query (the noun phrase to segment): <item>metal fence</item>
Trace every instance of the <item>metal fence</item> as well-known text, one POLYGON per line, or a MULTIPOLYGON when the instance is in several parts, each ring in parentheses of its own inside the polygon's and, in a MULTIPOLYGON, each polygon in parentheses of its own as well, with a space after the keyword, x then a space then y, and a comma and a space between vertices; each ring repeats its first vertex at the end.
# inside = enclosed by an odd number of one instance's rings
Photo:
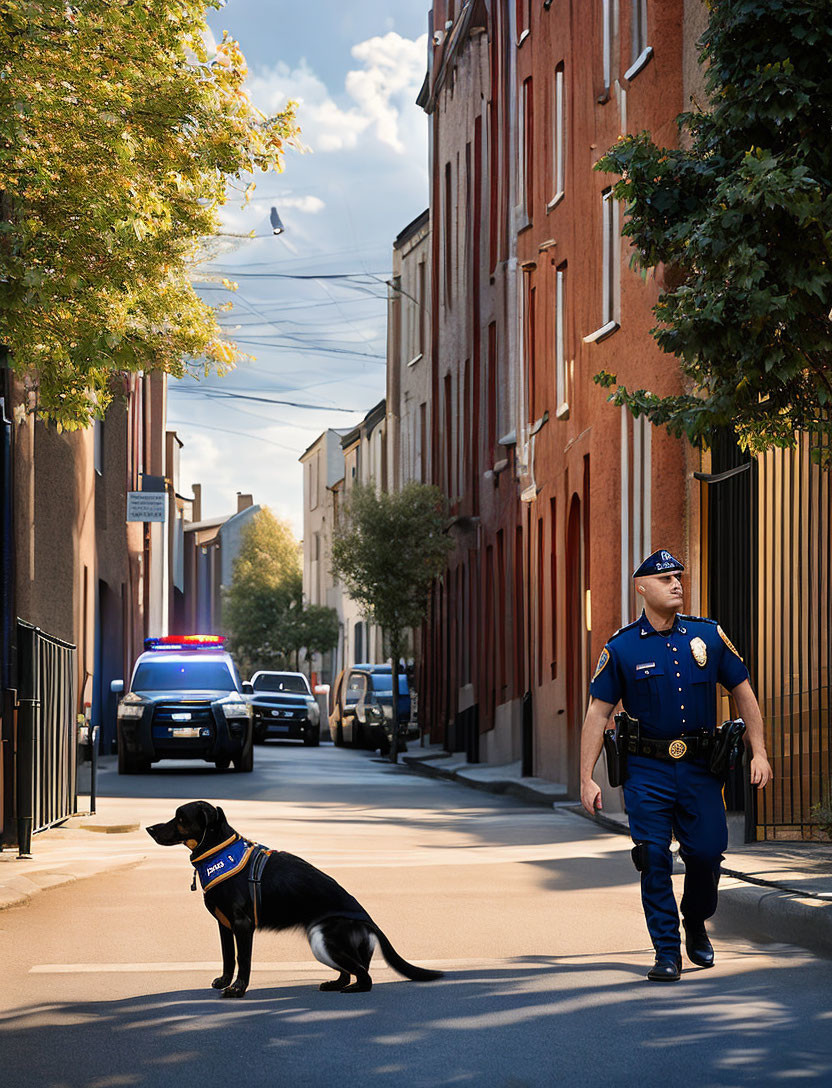
POLYGON ((27 623, 17 620, 17 668, 18 698, 16 766, 18 847, 21 854, 29 854, 32 834, 61 822, 78 811, 76 777, 77 746, 76 701, 76 647, 51 636, 27 623))
POLYGON ((819 468, 815 460, 817 440, 803 436, 795 450, 774 450, 759 458, 759 624, 757 662, 758 693, 767 729, 767 742, 775 774, 772 788, 761 795, 758 806, 757 833, 759 838, 804 838, 814 832, 813 806, 829 797, 832 786, 832 542, 832 471, 819 468))

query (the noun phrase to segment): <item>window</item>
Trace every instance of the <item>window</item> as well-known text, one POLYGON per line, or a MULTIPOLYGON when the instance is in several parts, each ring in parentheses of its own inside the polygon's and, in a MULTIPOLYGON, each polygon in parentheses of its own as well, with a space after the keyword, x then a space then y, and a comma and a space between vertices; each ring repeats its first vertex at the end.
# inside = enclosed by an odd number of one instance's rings
POLYGON ((602 321, 604 325, 615 321, 617 307, 618 263, 619 245, 617 203, 613 196, 611 189, 606 189, 602 195, 603 228, 602 232, 603 258, 602 321))
POLYGON ((530 31, 530 0, 516 0, 516 32, 518 45, 527 37, 530 31))
POLYGON ((525 332, 524 343, 527 377, 527 393, 528 397, 527 414, 529 421, 533 422, 536 416, 536 288, 533 284, 532 274, 528 272, 525 275, 525 295, 524 302, 525 332))
POLYGON ((452 198, 451 165, 449 161, 445 166, 445 189, 444 212, 444 248, 445 292, 446 301, 450 306, 451 298, 452 260, 452 231, 451 212, 452 198))
POLYGON ((444 378, 445 454, 444 479, 445 485, 445 493, 449 500, 453 500, 453 429, 452 378, 450 374, 446 374, 444 378))
POLYGON ((419 460, 420 464, 419 473, 419 478, 421 483, 427 483, 427 407, 426 402, 422 402, 419 407, 419 441, 420 445, 419 454, 419 460))
POLYGON ((652 48, 648 45, 647 26, 647 0, 631 0, 631 64, 625 74, 625 78, 629 80, 635 77, 648 61, 652 55, 652 48))
POLYGON ((603 80, 603 100, 608 99, 612 81, 612 63, 613 57, 614 19, 613 0, 602 0, 602 58, 603 80))
POLYGON ((565 302, 567 265, 565 262, 556 268, 555 299, 555 344, 556 414, 558 418, 568 418, 569 411, 566 367, 565 302))
POLYGON ((565 101, 564 66, 562 62, 556 67, 553 91, 553 182, 554 194, 548 208, 554 207, 563 197, 565 186, 565 101))
POLYGON ((426 333, 427 299, 426 274, 426 260, 421 260, 417 267, 417 304, 418 308, 417 319, 417 350, 419 355, 425 355, 427 350, 426 333))
POLYGON ((497 329, 496 322, 491 322, 488 327, 487 387, 487 437, 490 462, 493 466, 495 458, 499 409, 499 396, 498 392, 499 382, 497 371, 497 329))
POLYGON ((621 624, 626 624, 633 618, 634 604, 632 572, 651 549, 652 501, 652 427, 645 418, 634 419, 626 408, 621 408, 621 429, 621 624))
POLYGON ((527 223, 531 218, 533 207, 534 150, 533 145, 533 91, 532 78, 528 77, 523 83, 520 107, 521 114, 518 127, 520 144, 518 158, 518 193, 521 210, 521 219, 525 217, 527 223))

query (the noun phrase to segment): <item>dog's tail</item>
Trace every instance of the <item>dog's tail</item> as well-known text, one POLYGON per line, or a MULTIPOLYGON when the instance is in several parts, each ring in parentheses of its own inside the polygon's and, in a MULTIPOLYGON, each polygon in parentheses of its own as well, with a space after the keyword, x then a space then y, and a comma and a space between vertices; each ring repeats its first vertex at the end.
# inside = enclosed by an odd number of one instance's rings
POLYGON ((443 971, 427 969, 416 966, 403 959, 396 951, 387 937, 375 924, 371 922, 370 927, 377 937, 383 955, 388 964, 400 974, 409 979, 416 981, 431 981, 443 977, 443 971))

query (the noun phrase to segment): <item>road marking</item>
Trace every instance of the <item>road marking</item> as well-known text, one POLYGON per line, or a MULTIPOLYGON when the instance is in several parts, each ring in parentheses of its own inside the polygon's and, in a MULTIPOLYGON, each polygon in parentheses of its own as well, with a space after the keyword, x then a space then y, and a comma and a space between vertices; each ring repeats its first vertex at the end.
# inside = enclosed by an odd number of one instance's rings
MULTIPOLYGON (((214 960, 171 962, 46 964, 34 965, 29 970, 30 974, 179 973, 193 971, 210 972, 219 970, 218 962, 214 960)), ((459 970, 489 968, 536 970, 553 970, 568 963, 578 964, 587 960, 604 960, 604 953, 593 954, 586 956, 554 956, 546 958, 543 962, 537 957, 526 959, 522 957, 501 959, 487 959, 477 958, 465 959, 419 960, 419 965, 441 970, 459 970)), ((323 967, 313 959, 295 962, 281 961, 256 963, 252 965, 252 972, 307 972, 319 974, 323 967)), ((373 974, 383 971, 395 972, 382 960, 376 960, 373 965, 373 974)), ((648 951, 643 948, 614 954, 642 956, 648 951)))

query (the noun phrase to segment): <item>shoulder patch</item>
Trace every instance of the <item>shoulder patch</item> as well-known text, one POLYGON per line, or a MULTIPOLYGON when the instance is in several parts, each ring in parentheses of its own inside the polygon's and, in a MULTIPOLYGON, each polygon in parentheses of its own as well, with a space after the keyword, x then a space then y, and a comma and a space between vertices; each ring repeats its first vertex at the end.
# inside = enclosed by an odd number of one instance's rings
POLYGON ((743 659, 721 627, 717 623, 717 631, 721 639, 734 655, 739 658, 741 662, 743 659))
POLYGON ((714 626, 718 626, 717 621, 709 618, 690 615, 680 613, 678 618, 694 622, 698 622, 710 624, 714 626))
POLYGON ((592 678, 592 682, 594 682, 609 662, 610 658, 610 653, 606 646, 605 646, 601 653, 595 672, 592 678))

